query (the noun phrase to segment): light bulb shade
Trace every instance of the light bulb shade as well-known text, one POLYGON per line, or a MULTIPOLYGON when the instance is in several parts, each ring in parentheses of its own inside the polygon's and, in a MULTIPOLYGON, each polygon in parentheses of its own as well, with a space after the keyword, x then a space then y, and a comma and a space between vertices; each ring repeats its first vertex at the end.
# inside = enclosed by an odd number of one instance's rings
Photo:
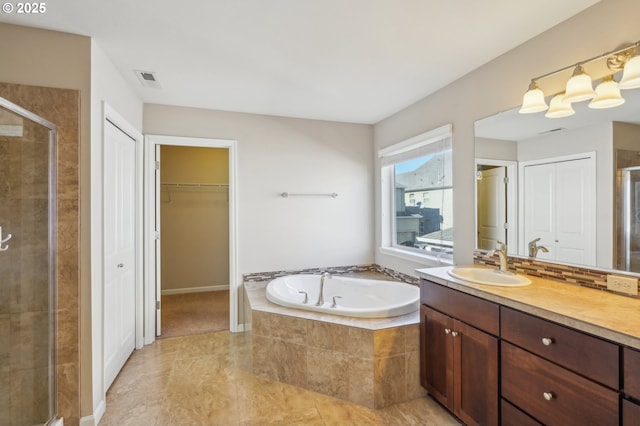
POLYGON ((544 94, 542 90, 538 88, 537 84, 532 81, 527 92, 524 94, 523 99, 522 105, 518 113, 524 114, 533 113, 544 111, 549 108, 544 98, 544 94))
POLYGON ((621 89, 629 89, 640 88, 640 55, 636 55, 629 60, 624 66, 623 75, 618 86, 621 89))
POLYGON ((589 108, 600 109, 616 107, 623 104, 626 100, 621 96, 618 84, 614 81, 612 75, 604 78, 602 82, 595 89, 596 96, 591 101, 588 105, 589 108))
POLYGON ((558 94, 551 99, 549 108, 544 117, 551 118, 560 118, 570 116, 576 113, 575 112, 570 103, 565 103, 563 100, 566 94, 558 94))
POLYGON ((575 69, 572 77, 567 81, 564 99, 562 100, 566 103, 580 102, 585 100, 592 99, 595 95, 592 85, 591 77, 585 73, 581 65, 577 65, 575 69))

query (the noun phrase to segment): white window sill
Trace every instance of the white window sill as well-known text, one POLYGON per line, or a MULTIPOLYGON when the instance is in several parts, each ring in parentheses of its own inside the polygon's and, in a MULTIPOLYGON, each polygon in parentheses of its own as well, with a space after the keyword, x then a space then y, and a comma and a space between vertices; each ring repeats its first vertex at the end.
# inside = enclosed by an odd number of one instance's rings
POLYGON ((380 247, 378 251, 382 254, 391 256, 414 262, 427 267, 442 266, 449 266, 453 265, 453 258, 442 255, 444 256, 437 256, 429 254, 423 254, 408 250, 404 250, 394 247, 380 247))

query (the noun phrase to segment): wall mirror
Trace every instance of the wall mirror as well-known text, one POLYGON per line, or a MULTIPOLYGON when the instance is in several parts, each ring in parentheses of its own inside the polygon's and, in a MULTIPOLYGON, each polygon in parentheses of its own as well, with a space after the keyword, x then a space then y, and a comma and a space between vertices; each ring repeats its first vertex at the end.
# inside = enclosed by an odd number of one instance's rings
POLYGON ((622 91, 625 103, 615 108, 591 109, 586 101, 572 104, 576 114, 562 118, 547 118, 544 113, 532 114, 518 114, 519 107, 493 115, 475 122, 476 194, 476 248, 484 250, 495 248, 495 240, 507 241, 509 256, 534 257, 546 261, 607 269, 640 272, 640 89, 622 91))

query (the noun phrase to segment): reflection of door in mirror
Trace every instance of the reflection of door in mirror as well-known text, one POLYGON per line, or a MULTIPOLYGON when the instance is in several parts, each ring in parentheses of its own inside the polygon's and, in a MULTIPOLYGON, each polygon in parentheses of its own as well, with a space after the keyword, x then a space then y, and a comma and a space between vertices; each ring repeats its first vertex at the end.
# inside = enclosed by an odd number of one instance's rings
POLYGON ((640 167, 631 167, 622 170, 623 194, 623 228, 624 250, 622 253, 622 265, 617 265, 621 269, 633 272, 640 272, 640 167))
POLYGON ((523 239, 521 243, 521 253, 526 253, 526 243, 540 238, 538 244, 547 248, 549 252, 539 252, 538 258, 568 263, 596 266, 596 232, 595 209, 596 205, 595 154, 589 153, 575 157, 551 158, 539 161, 521 163, 523 187, 521 208, 523 213, 523 239))
POLYGON ((499 160, 476 159, 476 225, 477 235, 476 248, 484 250, 490 250, 496 248, 496 240, 506 242, 508 253, 512 255, 517 252, 517 224, 516 201, 516 192, 517 182, 516 177, 517 163, 513 161, 499 160))
POLYGON ((506 241, 506 236, 507 230, 505 226, 506 222, 506 167, 493 167, 491 168, 477 171, 477 228, 478 236, 477 247, 480 249, 489 250, 495 248, 496 241, 506 241))

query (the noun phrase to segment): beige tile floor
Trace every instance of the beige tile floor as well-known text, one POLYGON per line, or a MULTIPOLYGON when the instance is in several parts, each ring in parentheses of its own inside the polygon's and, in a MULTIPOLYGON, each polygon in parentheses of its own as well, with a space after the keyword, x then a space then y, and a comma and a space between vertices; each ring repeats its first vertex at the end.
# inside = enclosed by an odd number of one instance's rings
POLYGON ((232 334, 227 331, 158 340, 153 344, 134 352, 107 394, 107 410, 99 426, 120 425, 369 425, 460 425, 457 421, 431 399, 426 397, 378 410, 374 410, 293 386, 256 377, 251 372, 251 341, 249 333, 232 334))

